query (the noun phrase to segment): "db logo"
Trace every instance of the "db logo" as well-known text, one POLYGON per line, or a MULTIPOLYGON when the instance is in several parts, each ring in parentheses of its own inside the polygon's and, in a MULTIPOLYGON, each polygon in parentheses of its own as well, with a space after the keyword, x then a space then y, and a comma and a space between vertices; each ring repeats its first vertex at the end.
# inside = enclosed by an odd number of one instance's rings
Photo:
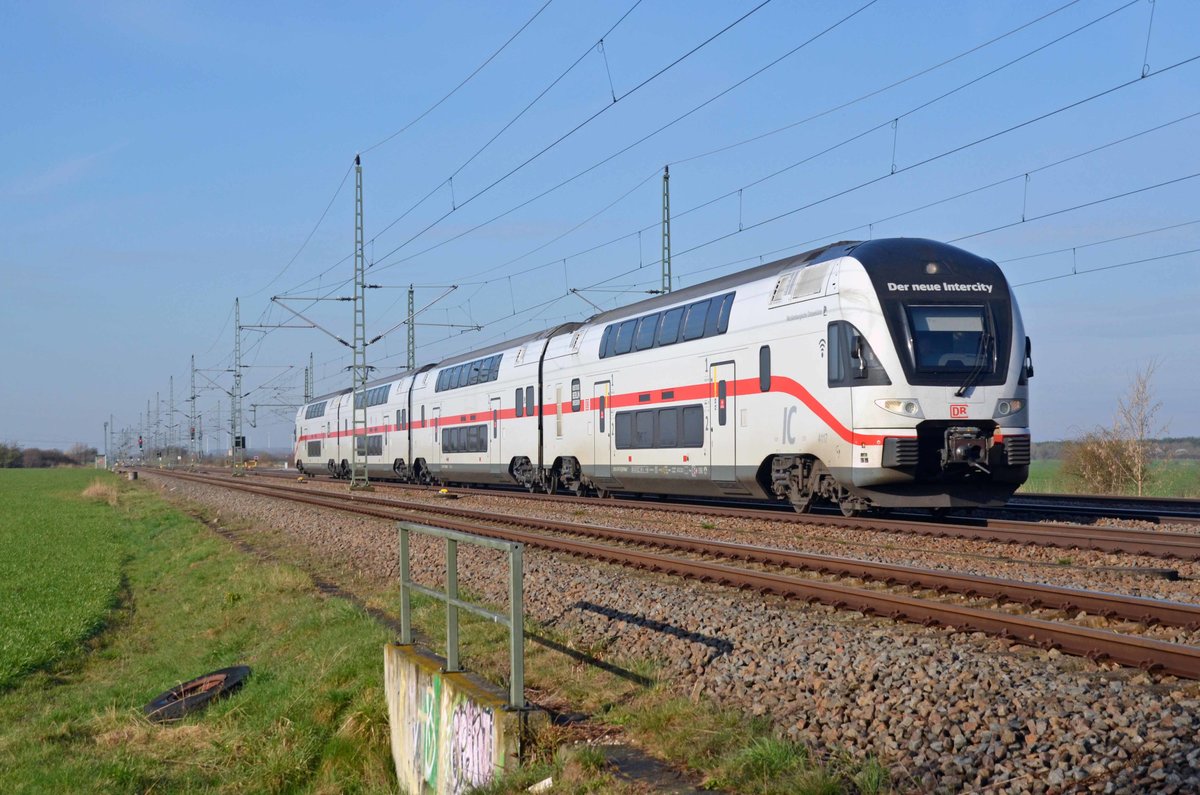
POLYGON ((950 409, 950 414, 951 418, 966 418, 968 415, 968 406, 964 404, 951 404, 950 409))

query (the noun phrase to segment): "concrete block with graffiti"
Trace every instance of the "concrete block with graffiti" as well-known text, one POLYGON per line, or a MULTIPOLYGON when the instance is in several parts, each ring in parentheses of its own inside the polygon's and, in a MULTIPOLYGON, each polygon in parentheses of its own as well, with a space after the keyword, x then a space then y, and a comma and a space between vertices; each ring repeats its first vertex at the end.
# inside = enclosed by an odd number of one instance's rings
POLYGON ((401 790, 415 794, 434 793, 452 795, 486 783, 519 760, 520 742, 528 713, 505 711, 506 693, 468 673, 443 673, 444 659, 418 647, 392 644, 385 646, 385 683, 391 729, 392 751, 401 790))

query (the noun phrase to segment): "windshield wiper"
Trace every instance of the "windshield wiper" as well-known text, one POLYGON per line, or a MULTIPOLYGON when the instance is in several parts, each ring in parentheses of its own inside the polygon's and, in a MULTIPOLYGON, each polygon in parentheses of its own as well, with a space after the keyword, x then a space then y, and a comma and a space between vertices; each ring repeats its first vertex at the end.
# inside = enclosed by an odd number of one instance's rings
POLYGON ((991 335, 986 332, 982 332, 980 338, 979 347, 976 356, 976 363, 963 383, 954 394, 957 397, 964 397, 967 391, 979 378, 983 372, 985 360, 986 356, 990 350, 992 339, 991 335))

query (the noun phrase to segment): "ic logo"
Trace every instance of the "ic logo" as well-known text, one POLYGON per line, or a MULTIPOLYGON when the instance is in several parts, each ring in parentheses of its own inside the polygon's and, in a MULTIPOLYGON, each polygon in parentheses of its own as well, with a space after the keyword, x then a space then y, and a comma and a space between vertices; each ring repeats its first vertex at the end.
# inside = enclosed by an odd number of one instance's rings
POLYGON ((965 404, 950 404, 950 415, 952 419, 967 418, 968 414, 968 406, 965 404))

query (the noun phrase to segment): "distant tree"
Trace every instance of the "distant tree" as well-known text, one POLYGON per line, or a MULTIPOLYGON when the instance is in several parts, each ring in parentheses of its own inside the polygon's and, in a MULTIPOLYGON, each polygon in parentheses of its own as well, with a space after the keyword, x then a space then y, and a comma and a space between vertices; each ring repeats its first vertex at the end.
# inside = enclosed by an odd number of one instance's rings
POLYGON ((1132 491, 1141 497, 1156 477, 1154 436, 1166 429, 1157 428, 1155 418, 1162 404, 1153 397, 1152 380, 1158 362, 1153 361, 1133 375, 1126 396, 1118 398, 1118 409, 1111 427, 1098 427, 1086 433, 1080 439, 1064 444, 1062 469, 1085 489, 1097 493, 1121 493, 1132 491))
POLYGON ((20 462, 15 465, 24 468, 45 468, 63 465, 72 465, 76 463, 74 459, 70 458, 61 451, 56 449, 27 448, 21 451, 20 462))
POLYGON ((82 465, 92 464, 96 459, 98 455, 98 451, 95 447, 90 447, 82 443, 77 443, 67 450, 66 456, 71 459, 76 463, 82 465))
POLYGON ((22 450, 18 444, 9 442, 11 443, 0 443, 0 468, 11 468, 20 466, 22 450))

